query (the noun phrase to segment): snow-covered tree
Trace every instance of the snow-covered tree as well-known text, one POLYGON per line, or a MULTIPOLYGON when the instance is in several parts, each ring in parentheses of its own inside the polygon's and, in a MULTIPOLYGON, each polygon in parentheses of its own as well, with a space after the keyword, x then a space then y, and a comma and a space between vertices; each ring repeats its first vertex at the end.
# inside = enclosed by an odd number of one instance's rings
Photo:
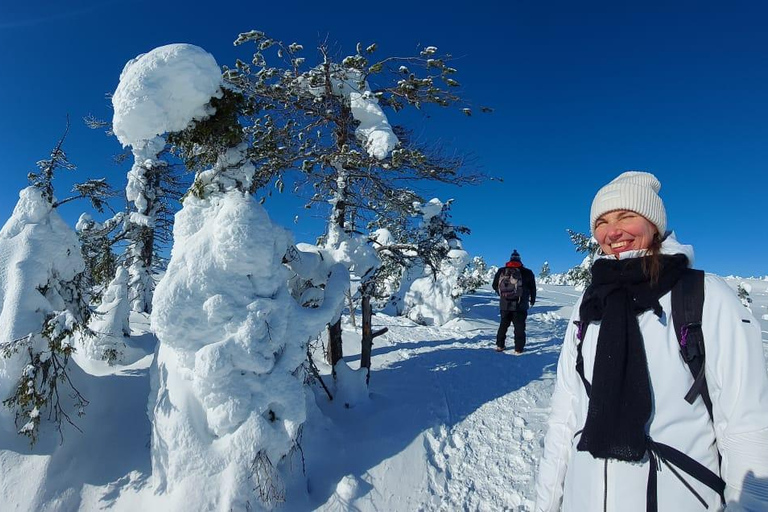
MULTIPOLYGON (((235 67, 225 72, 225 79, 250 100, 254 108, 254 117, 246 130, 251 146, 247 153, 257 167, 259 180, 265 183, 274 178, 280 189, 288 179, 284 171, 297 169, 300 174, 293 179, 294 191, 313 190, 309 205, 329 205, 328 228, 321 245, 349 263, 348 268, 361 279, 361 292, 370 296, 367 280, 375 274, 377 263, 371 264, 371 252, 363 250, 370 238, 359 233, 376 217, 413 217, 413 204, 424 201, 410 186, 423 180, 459 184, 476 183, 479 177, 461 173, 462 159, 443 156, 436 149, 417 146, 404 128, 392 125, 384 110, 397 111, 407 106, 419 108, 428 105, 449 106, 457 103, 455 69, 431 46, 425 47, 417 57, 392 57, 370 62, 377 45, 358 46, 355 54, 336 60, 325 44, 318 47, 320 63, 307 65, 300 43, 285 44, 256 30, 239 35, 235 45, 254 44, 256 51, 248 63, 238 60, 235 67)), ((330 329, 330 360, 333 365, 341 359, 341 324, 335 324, 330 329)))
POLYGON ((487 264, 481 256, 475 256, 466 266, 459 276, 454 294, 458 297, 475 292, 481 287, 491 282, 488 278, 488 271, 487 264))
POLYGON ((422 213, 422 223, 423 243, 429 247, 430 251, 421 251, 429 257, 416 262, 409 270, 410 277, 416 277, 411 281, 405 279, 401 280, 402 314, 417 322, 429 325, 442 325, 460 314, 458 286, 460 277, 469 262, 469 255, 463 250, 458 234, 469 232, 466 228, 453 225, 450 220, 450 208, 452 199, 444 203, 435 198, 418 208, 422 213))
MULTIPOLYGON (((56 208, 71 198, 58 202, 54 195, 53 178, 57 169, 73 169, 62 147, 63 136, 48 158, 38 162, 39 172, 29 174, 31 186, 22 190, 13 213, 0 232, 0 363, 0 393, 5 407, 0 413, 0 423, 14 422, 19 433, 29 437, 32 444, 45 432, 44 423, 63 436, 62 423, 66 421, 73 425, 71 415, 82 414, 87 402, 70 380, 68 365, 74 349, 73 333, 84 328, 90 313, 85 283, 85 266, 76 234, 58 215, 56 208)), ((6 423, 2 430, 13 431, 6 423)), ((86 196, 76 190, 78 197, 86 196)))
POLYGON ((82 348, 85 356, 93 360, 103 360, 110 364, 121 361, 123 353, 126 347, 124 340, 130 336, 129 316, 130 306, 128 291, 128 271, 123 267, 116 267, 114 279, 109 283, 101 297, 101 302, 92 315, 89 325, 90 335, 80 337, 78 349, 82 348))
POLYGON ((166 145, 164 139, 156 136, 149 140, 139 142, 132 148, 135 162, 128 174, 128 183, 126 189, 126 197, 133 206, 133 210, 127 218, 127 237, 129 241, 126 262, 129 272, 129 288, 131 296, 131 306, 133 311, 149 313, 154 285, 152 272, 155 243, 155 227, 160 205, 159 201, 161 177, 165 170, 165 162, 157 158, 166 145))
MULTIPOLYGON (((250 195, 257 171, 247 154, 246 143, 220 149, 212 166, 199 170, 174 224, 171 261, 154 294, 151 325, 159 340, 149 406, 153 425, 152 466, 158 490, 185 497, 198 508, 228 510, 271 508, 285 496, 280 469, 294 448, 306 416, 304 389, 299 370, 305 358, 307 341, 339 316, 349 275, 342 265, 333 266, 326 278, 324 296, 316 308, 302 308, 291 295, 286 284, 290 276, 282 261, 292 244, 290 233, 272 223, 263 207, 250 195)), ((189 44, 160 47, 132 61, 131 68, 136 79, 121 104, 147 103, 146 108, 116 111, 115 128, 142 128, 137 133, 126 129, 128 144, 147 139, 145 126, 153 126, 151 135, 195 128, 195 118, 216 115, 211 106, 212 97, 221 97, 221 74, 211 55, 189 44), (185 85, 172 96, 163 92, 174 83, 185 85)))
MULTIPOLYGON (((156 268, 157 233, 168 233, 170 221, 169 197, 175 190, 177 178, 162 156, 167 142, 160 136, 166 133, 185 129, 191 120, 204 118, 213 112, 210 101, 213 96, 221 96, 220 77, 216 80, 204 73, 206 80, 192 83, 179 78, 185 76, 181 69, 168 72, 178 53, 188 50, 182 45, 167 45, 135 58, 126 64, 121 74, 119 83, 112 97, 114 111, 112 130, 124 148, 130 147, 135 161, 128 175, 126 193, 131 209, 125 220, 125 232, 128 243, 125 263, 129 272, 129 287, 133 312, 150 312, 154 285, 153 272, 156 268), (193 113, 166 108, 172 104, 178 104, 187 99, 192 99, 200 105, 193 113), (151 70, 149 63, 165 73, 160 81, 152 82, 161 72, 151 70), (138 97, 136 92, 151 89, 154 94, 146 97, 138 97)), ((207 70, 217 67, 211 55, 209 60, 200 59, 196 64, 207 70)))
POLYGON ((545 261, 543 264, 539 274, 538 278, 540 282, 544 283, 548 282, 549 276, 550 278, 551 272, 550 267, 548 261, 545 261))
POLYGON ((591 283, 591 268, 595 258, 599 250, 599 245, 595 239, 589 235, 581 233, 568 229, 569 236, 577 252, 587 254, 581 264, 566 271, 566 282, 576 287, 577 290, 583 290, 591 283))
POLYGON ((119 265, 118 256, 113 249, 115 243, 121 239, 123 234, 122 225, 124 216, 121 212, 102 223, 95 221, 90 214, 82 213, 75 227, 81 246, 81 250, 86 266, 86 276, 88 285, 92 292, 92 300, 100 301, 101 293, 115 276, 119 265))
POLYGON ((752 303, 752 299, 750 298, 751 288, 751 284, 744 282, 740 282, 737 286, 737 292, 738 296, 742 303, 745 307, 751 310, 750 304, 752 303))

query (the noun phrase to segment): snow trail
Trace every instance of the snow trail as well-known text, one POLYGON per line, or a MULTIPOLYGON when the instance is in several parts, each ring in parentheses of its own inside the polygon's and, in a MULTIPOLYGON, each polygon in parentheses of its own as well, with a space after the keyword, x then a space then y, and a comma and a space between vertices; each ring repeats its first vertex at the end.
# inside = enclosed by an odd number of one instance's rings
MULTIPOLYGON (((487 511, 510 510, 531 510, 534 504, 535 471, 542 447, 541 442, 545 433, 549 400, 554 382, 554 368, 550 360, 556 358, 567 321, 549 312, 537 314, 535 308, 528 322, 526 351, 523 356, 516 356, 510 351, 497 355, 485 372, 491 375, 485 383, 492 386, 495 379, 518 380, 519 388, 484 404, 461 421, 450 427, 442 425, 425 433, 425 445, 429 463, 430 502, 423 504, 424 510, 468 510, 487 511), (539 377, 532 375, 538 371, 539 377)), ((478 349, 484 349, 494 345, 495 327, 484 330, 483 338, 488 338, 478 349)))

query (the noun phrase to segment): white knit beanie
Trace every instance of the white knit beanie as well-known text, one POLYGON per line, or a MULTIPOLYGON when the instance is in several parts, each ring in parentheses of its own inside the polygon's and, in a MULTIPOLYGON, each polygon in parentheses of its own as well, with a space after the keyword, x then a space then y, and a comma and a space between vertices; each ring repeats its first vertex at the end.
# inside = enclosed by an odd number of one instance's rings
POLYGON ((665 235, 667 220, 664 204, 658 194, 661 187, 659 180, 651 173, 636 171, 628 171, 623 173, 599 190, 593 200, 590 215, 590 229, 593 236, 596 220, 605 213, 617 210, 629 210, 640 214, 656 226, 661 236, 665 235))

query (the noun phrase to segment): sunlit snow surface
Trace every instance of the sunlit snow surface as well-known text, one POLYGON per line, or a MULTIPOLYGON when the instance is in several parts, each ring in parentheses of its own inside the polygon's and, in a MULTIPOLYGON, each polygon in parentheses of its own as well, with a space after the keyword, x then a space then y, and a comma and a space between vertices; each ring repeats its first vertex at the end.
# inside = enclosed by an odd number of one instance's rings
MULTIPOLYGON (((419 326, 407 319, 376 315, 373 328, 388 327, 390 332, 375 339, 369 399, 347 409, 341 401, 330 402, 319 386, 308 400, 308 418, 301 441, 306 475, 302 471, 302 453, 295 453, 286 466, 288 500, 280 510, 364 511, 530 510, 533 504, 534 475, 544 433, 557 357, 571 309, 579 293, 569 286, 543 285, 539 290, 536 306, 529 312, 527 352, 522 356, 492 351, 498 316, 497 298, 487 289, 462 299, 463 316, 441 327, 419 326)), ((157 511, 194 509, 194 503, 156 493, 149 470, 149 425, 146 415, 148 372, 154 343, 141 316, 133 314, 131 346, 148 354, 128 367, 87 367, 80 380, 90 404, 85 417, 75 419, 83 434, 67 427, 64 444, 30 454, 22 443, 0 445, 0 502, 5 510, 80 510, 157 511)), ((764 345, 768 353, 768 305, 767 281, 750 280, 753 316, 761 320, 764 345)), ((359 331, 345 321, 345 354, 350 367, 356 368, 359 360, 359 331)), ((329 368, 320 364, 325 382, 330 384, 329 368)), ((729 279, 733 289, 743 280, 729 279)))

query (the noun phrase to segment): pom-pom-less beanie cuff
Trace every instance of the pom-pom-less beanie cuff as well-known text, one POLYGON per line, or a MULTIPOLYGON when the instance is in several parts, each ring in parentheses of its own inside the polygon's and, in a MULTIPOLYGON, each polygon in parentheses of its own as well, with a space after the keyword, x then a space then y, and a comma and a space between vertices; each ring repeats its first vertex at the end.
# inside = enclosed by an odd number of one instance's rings
POLYGON ((647 172, 630 171, 622 174, 599 190, 592 203, 590 215, 590 229, 593 236, 596 220, 602 215, 611 211, 620 210, 629 210, 638 213, 655 225, 661 235, 665 234, 667 221, 664 204, 658 194, 661 184, 655 176, 647 172))

